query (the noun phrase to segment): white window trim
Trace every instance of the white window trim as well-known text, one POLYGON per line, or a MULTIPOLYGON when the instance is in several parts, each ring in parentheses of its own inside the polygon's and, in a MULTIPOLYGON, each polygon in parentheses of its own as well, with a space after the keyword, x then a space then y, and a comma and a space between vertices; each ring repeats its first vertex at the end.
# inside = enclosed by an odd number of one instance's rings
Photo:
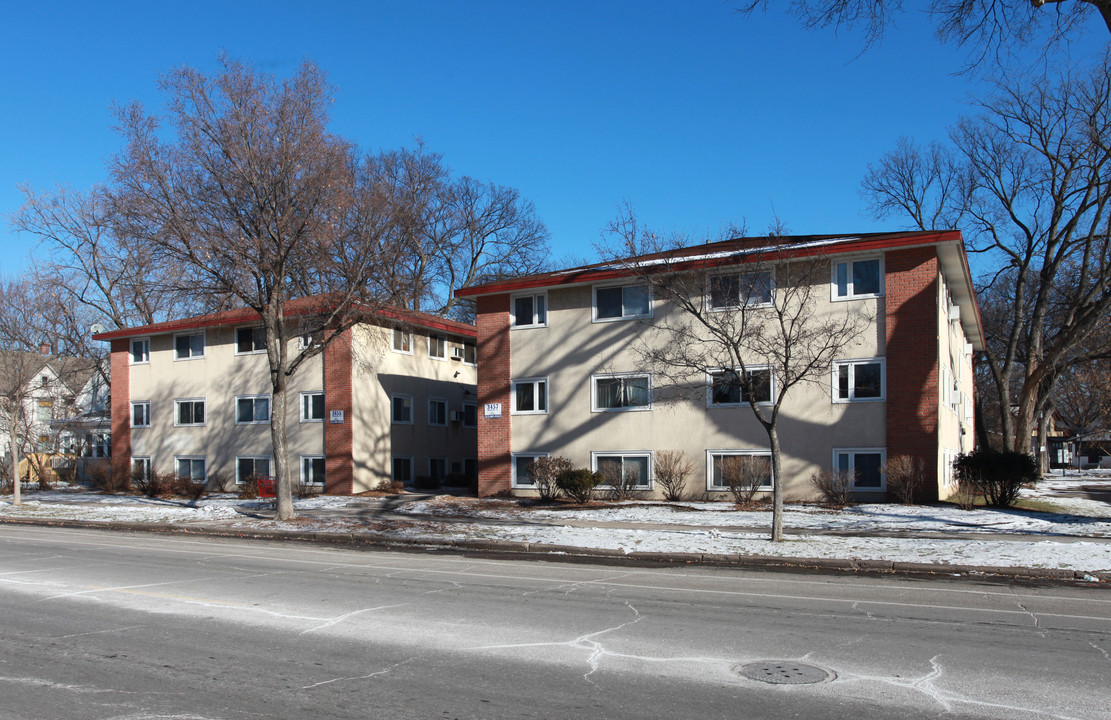
POLYGON ((548 326, 547 318, 549 317, 550 311, 547 300, 547 293, 542 292, 536 293, 519 293, 511 296, 510 301, 510 329, 516 329, 539 328, 548 326), (533 319, 535 319, 536 311, 536 305, 535 298, 540 297, 544 297, 545 311, 545 321, 541 323, 532 322, 527 324, 518 324, 516 316, 516 299, 522 297, 530 297, 534 298, 533 307, 533 319))
POLYGON ((427 407, 427 417, 429 426, 438 427, 447 427, 449 420, 449 405, 447 399, 440 397, 429 397, 427 407), (444 423, 433 422, 433 411, 432 409, 433 403, 442 403, 444 410, 444 423))
POLYGON ((131 365, 145 365, 150 364, 151 346, 150 337, 140 337, 138 338, 131 338, 129 345, 129 360, 131 365), (136 342, 144 342, 146 345, 146 360, 135 361, 134 356, 133 347, 136 342))
POLYGON ((414 425, 413 399, 413 395, 403 394, 392 394, 390 402, 391 416, 391 424, 408 425, 414 425), (394 403, 395 399, 407 399, 409 407, 409 418, 407 421, 403 420, 397 420, 394 413, 394 403))
MULTIPOLYGON (((707 449, 705 457, 705 486, 707 492, 730 492, 730 488, 726 486, 713 486, 713 455, 739 456, 761 456, 768 457, 769 463, 773 460, 771 450, 755 449, 707 449)), ((771 491, 774 487, 776 480, 774 473, 774 468, 772 468, 772 477, 770 485, 761 485, 758 492, 771 491)))
POLYGON ((434 333, 430 333, 426 336, 427 344, 427 355, 429 359, 446 362, 449 358, 448 345, 448 340, 447 336, 434 333), (443 349, 443 356, 432 355, 433 344, 433 338, 438 338, 441 340, 443 349))
MULTIPOLYGON (((598 458, 615 457, 625 458, 632 457, 648 457, 647 485, 637 485, 633 489, 639 491, 650 491, 654 489, 654 455, 652 451, 648 450, 636 450, 634 451, 591 451, 591 468, 592 472, 599 472, 598 467, 598 458)), ((612 485, 602 483, 598 487, 604 489, 612 489, 612 485)))
POLYGON ((206 331, 197 332, 179 333, 173 335, 173 339, 172 354, 174 362, 185 362, 204 359, 207 355, 208 344, 206 331), (177 348, 177 337, 190 337, 196 335, 201 335, 203 339, 203 347, 200 355, 183 358, 178 357, 177 348))
POLYGON ((830 285, 831 302, 838 302, 883 297, 885 293, 885 259, 883 254, 878 255, 869 255, 847 258, 833 258, 831 262, 830 285), (852 290, 852 264, 856 262, 878 260, 878 279, 879 287, 877 293, 855 294, 852 290), (837 268, 839 264, 848 264, 848 286, 850 290, 846 296, 842 297, 837 294, 837 268))
POLYGON ((149 428, 151 425, 151 420, 150 401, 134 401, 130 403, 131 407, 131 423, 130 427, 135 428, 149 428), (146 420, 146 424, 135 424, 135 406, 146 406, 146 413, 145 411, 146 420))
POLYGON ((520 458, 526 458, 535 459, 548 457, 550 453, 544 452, 522 452, 511 454, 511 484, 512 488, 521 489, 535 489, 535 485, 530 483, 521 483, 518 481, 517 468, 518 465, 517 460, 520 458))
MULTIPOLYGON (((325 456, 318 454, 300 454, 299 461, 300 484, 304 485, 308 483, 305 476, 305 460, 325 460, 325 456)), ((314 481, 310 484, 317 485, 325 485, 327 482, 319 482, 314 481)))
POLYGON ((145 478, 149 478, 153 470, 152 460, 151 456, 131 456, 131 467, 132 473, 134 473, 137 461, 145 462, 146 468, 145 478))
MULTIPOLYGON (((749 407, 749 401, 743 401, 736 403, 713 403, 713 374, 728 371, 740 372, 738 368, 717 367, 708 369, 706 373, 706 405, 707 409, 749 407)), ((757 401, 757 406, 769 406, 774 405, 776 399, 777 385, 775 372, 770 365, 755 365, 746 367, 746 372, 770 371, 770 399, 766 401, 757 401)))
MULTIPOLYGON (((306 398, 309 397, 319 395, 323 397, 323 391, 303 391, 299 393, 299 410, 300 422, 305 423, 324 423, 324 417, 316 418, 311 418, 306 416, 306 398)), ((326 408, 323 414, 327 415, 326 408)))
MULTIPOLYGON (((235 455, 235 461, 236 485, 243 484, 244 480, 239 475, 239 461, 248 459, 253 460, 267 460, 270 468, 270 476, 273 476, 274 467, 272 456, 258 455, 235 455)), ((207 472, 207 465, 206 467, 206 474, 207 472)))
POLYGON ((604 323, 617 322, 640 319, 651 319, 654 315, 654 297, 651 286, 647 283, 639 282, 635 283, 611 284, 592 286, 592 323, 604 323), (597 294, 599 290, 604 290, 637 286, 644 285, 648 296, 648 310, 646 314, 622 315, 610 318, 598 318, 598 311, 597 294))
POLYGON ((832 384, 832 390, 831 394, 832 400, 835 404, 882 402, 886 401, 886 362, 885 357, 874 357, 872 358, 864 358, 834 361, 831 374, 832 384), (838 369, 843 366, 880 363, 880 396, 873 398, 855 398, 855 383, 853 379, 853 373, 850 372, 850 397, 845 399, 839 398, 839 384, 838 369))
POLYGON ((851 489, 854 492, 886 492, 886 475, 881 471, 887 459, 886 447, 834 447, 832 453, 832 468, 838 471, 838 455, 846 453, 850 454, 850 465, 855 471, 855 454, 880 454, 880 487, 856 487, 854 474, 854 483, 851 489))
POLYGON ((414 343, 413 333, 410 331, 405 331, 398 328, 392 328, 390 341, 391 345, 391 351, 395 353, 412 356, 414 343), (395 338, 395 333, 400 333, 408 339, 408 350, 399 349, 394 346, 395 338))
POLYGON ((652 372, 623 372, 621 373, 602 373, 591 375, 590 381, 591 411, 599 413, 632 412, 651 411, 654 404, 652 372), (613 379, 626 377, 645 377, 649 380, 647 389, 649 400, 647 406, 609 408, 602 408, 597 405, 596 380, 601 379, 613 379))
POLYGON ((174 427, 201 427, 207 425, 208 414, 206 398, 201 397, 199 398, 174 398, 174 427), (179 423, 180 414, 178 404, 184 402, 194 403, 199 402, 203 404, 204 408, 204 422, 198 423, 179 423))
POLYGON ((234 417, 235 425, 268 425, 272 422, 273 412, 273 406, 271 394, 258 394, 256 395, 239 395, 235 396, 234 417), (267 400, 268 416, 267 420, 262 420, 240 421, 238 415, 238 404, 240 400, 255 400, 264 398, 267 400))
POLYGON ((734 312, 744 309, 773 308, 777 289, 775 267, 766 269, 754 270, 717 271, 707 274, 705 290, 705 307, 710 312, 734 312), (765 302, 724 306, 713 306, 711 298, 711 283, 713 278, 731 275, 746 276, 765 272, 770 273, 770 300, 765 302))
POLYGON ((391 458, 390 473, 391 481, 397 481, 399 480, 404 483, 410 483, 414 481, 415 477, 415 463, 414 456, 408 455, 393 455, 391 458), (409 477, 405 478, 398 478, 394 477, 394 463, 398 460, 407 460, 409 463, 409 477))
POLYGON ((239 356, 266 354, 265 341, 265 334, 264 337, 264 347, 259 350, 254 350, 246 352, 241 352, 239 349, 239 331, 243 329, 249 329, 253 330, 258 329, 264 329, 257 325, 236 326, 233 335, 234 355, 239 356))
MULTIPOLYGON (((204 466, 204 482, 207 482, 208 476, 208 471, 207 456, 197 455, 174 455, 174 462, 173 471, 176 476, 177 474, 179 461, 184 460, 195 461, 199 460, 203 462, 204 466)), ((197 484, 202 484, 198 482, 197 484)))
MULTIPOLYGON (((518 378, 511 380, 510 394, 511 406, 511 414, 520 415, 546 415, 550 406, 550 385, 547 377, 532 377, 530 378, 518 378), (516 386, 520 384, 534 384, 544 382, 545 392, 545 410, 518 410, 516 406, 516 386)), ((536 392, 534 387, 534 399, 536 396, 536 392)))

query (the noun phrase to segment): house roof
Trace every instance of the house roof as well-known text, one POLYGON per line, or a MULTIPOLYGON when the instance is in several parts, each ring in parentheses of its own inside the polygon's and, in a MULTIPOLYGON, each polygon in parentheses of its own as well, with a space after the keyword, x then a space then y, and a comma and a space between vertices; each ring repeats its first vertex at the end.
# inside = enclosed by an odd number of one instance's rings
MULTIPOLYGON (((133 337, 173 333, 206 328, 242 325, 259 323, 260 314, 251 308, 238 308, 225 311, 95 334, 92 339, 104 341, 133 337)), ((429 314, 395 307, 382 307, 371 312, 372 319, 385 323, 396 323, 473 338, 477 336, 475 326, 429 314)), ((291 318, 321 313, 330 309, 326 296, 313 296, 287 301, 284 306, 284 315, 291 318)))
POLYGON ((967 257, 960 232, 951 230, 841 235, 805 235, 776 237, 746 237, 674 249, 662 252, 602 262, 561 270, 507 279, 456 290, 457 297, 473 297, 555 287, 562 287, 625 279, 657 269, 670 272, 704 269, 756 262, 767 262, 770 254, 783 259, 827 256, 923 246, 938 247, 939 263, 953 299, 961 308, 961 323, 974 348, 981 351, 985 347, 979 310, 975 296, 967 257))
POLYGON ((60 355, 51 355, 28 351, 0 350, 0 387, 2 392, 11 392, 14 383, 25 385, 35 380, 45 369, 49 369, 53 375, 73 393, 79 393, 85 386, 96 370, 96 362, 91 359, 60 355))

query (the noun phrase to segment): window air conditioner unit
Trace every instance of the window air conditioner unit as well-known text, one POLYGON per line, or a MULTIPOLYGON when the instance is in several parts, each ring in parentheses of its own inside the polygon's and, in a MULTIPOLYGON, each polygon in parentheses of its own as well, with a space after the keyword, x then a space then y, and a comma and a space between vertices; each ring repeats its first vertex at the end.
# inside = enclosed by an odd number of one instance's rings
POLYGON ((458 410, 460 411, 452 411, 450 414, 450 418, 452 422, 463 422, 464 418, 464 411, 458 410))
POLYGON ((462 360, 464 357, 464 349, 461 347, 452 348, 452 352, 451 356, 453 360, 462 360))
POLYGON ((948 316, 950 321, 956 321, 960 320, 960 307, 956 305, 950 305, 948 311, 948 316))

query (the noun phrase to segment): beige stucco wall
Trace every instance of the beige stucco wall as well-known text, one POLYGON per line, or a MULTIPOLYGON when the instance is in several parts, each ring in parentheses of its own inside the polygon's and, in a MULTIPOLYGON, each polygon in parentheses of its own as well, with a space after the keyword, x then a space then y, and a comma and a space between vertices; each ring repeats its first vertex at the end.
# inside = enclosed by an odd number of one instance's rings
MULTIPOLYGON (((206 470, 210 480, 234 482, 236 472, 235 461, 238 456, 273 457, 269 423, 239 425, 235 423, 235 407, 237 395, 271 395, 267 359, 264 353, 239 355, 235 353, 235 327, 205 329, 205 357, 183 360, 174 360, 174 334, 157 335, 150 337, 150 363, 130 366, 130 398, 132 402, 147 401, 151 402, 151 427, 131 429, 132 455, 151 457, 153 472, 170 473, 175 472, 175 456, 198 456, 206 458, 206 470), (175 399, 203 398, 206 402, 205 425, 175 427, 175 399)), ((288 453, 295 482, 299 475, 300 455, 323 455, 323 424, 319 422, 300 422, 300 391, 323 391, 321 357, 317 356, 308 360, 290 379, 286 410, 288 453)), ((296 340, 289 345, 295 351, 296 340)))
POLYGON ((450 419, 453 412, 462 411, 464 404, 476 404, 477 369, 475 365, 452 359, 452 350, 463 346, 463 338, 440 333, 447 339, 446 359, 429 358, 428 353, 428 335, 414 330, 411 355, 393 351, 391 340, 392 330, 360 325, 354 333, 354 455, 356 467, 356 493, 390 480, 393 457, 411 457, 414 476, 429 475, 429 458, 445 458, 449 474, 456 463, 461 471, 465 460, 475 460, 477 455, 477 430, 450 419), (412 397, 412 424, 392 424, 391 399, 395 393, 412 397), (447 401, 449 419, 446 426, 433 426, 428 423, 430 397, 447 401))
MULTIPOLYGON (((768 436, 748 407, 708 408, 704 388, 692 394, 669 388, 654 374, 653 408, 649 411, 591 412, 591 376, 596 373, 648 371, 636 345, 655 341, 653 328, 673 318, 678 311, 666 302, 654 301, 652 319, 592 322, 592 290, 590 286, 548 289, 548 327, 512 329, 511 379, 547 377, 549 392, 549 412, 545 415, 512 415, 512 449, 513 453, 541 452, 563 455, 579 466, 591 466, 591 452, 682 450, 695 462, 695 473, 688 483, 688 492, 707 491, 707 450, 768 450, 768 436)), ((809 476, 832 465, 832 448, 885 447, 885 402, 833 403, 832 369, 817 382, 798 385, 789 391, 778 422, 787 497, 814 497, 809 476)), ((827 284, 813 292, 815 316, 859 311, 869 318, 866 331, 843 356, 845 360, 881 357, 885 353, 883 325, 873 320, 883 314, 883 297, 832 302, 827 284)))
POLYGON ((972 355, 959 319, 960 308, 953 303, 945 278, 939 274, 938 291, 939 384, 938 401, 938 458, 939 498, 944 499, 956 492, 956 486, 953 480, 952 463, 958 454, 971 451, 974 447, 974 431, 972 421, 973 383, 972 355), (941 388, 944 381, 953 387, 950 397, 956 401, 955 411, 952 402, 946 402, 946 394, 941 388), (955 319, 950 317, 950 307, 959 317, 955 319))
MULTIPOLYGON (((273 457, 269 423, 246 425, 235 424, 235 397, 242 395, 270 395, 270 384, 266 354, 235 355, 235 327, 207 328, 205 357, 187 360, 174 360, 174 336, 169 334, 150 337, 150 363, 130 365, 130 400, 151 402, 151 427, 131 429, 132 455, 151 457, 153 472, 174 473, 176 456, 205 456, 208 479, 234 482, 237 456, 273 457), (206 421, 203 426, 175 427, 175 399, 202 398, 206 400, 206 421)), ((427 337, 414 333, 414 354, 404 355, 390 351, 388 330, 362 325, 354 330, 353 355, 353 454, 355 466, 355 492, 371 489, 390 478, 392 455, 413 456, 417 474, 427 474, 429 456, 445 457, 459 463, 476 456, 476 431, 451 421, 446 428, 427 426, 427 397, 445 397, 451 410, 461 410, 464 400, 475 402, 476 366, 459 361, 427 358, 427 337), (414 397, 415 423, 410 426, 390 426, 390 393, 405 392, 414 397)), ((324 392, 322 355, 309 358, 290 379, 286 408, 288 457, 294 482, 300 477, 300 455, 324 455, 324 421, 300 421, 300 392, 324 392)), ((448 355, 462 341, 456 337, 448 341, 448 355)), ((290 343, 291 352, 296 350, 296 339, 290 343)))

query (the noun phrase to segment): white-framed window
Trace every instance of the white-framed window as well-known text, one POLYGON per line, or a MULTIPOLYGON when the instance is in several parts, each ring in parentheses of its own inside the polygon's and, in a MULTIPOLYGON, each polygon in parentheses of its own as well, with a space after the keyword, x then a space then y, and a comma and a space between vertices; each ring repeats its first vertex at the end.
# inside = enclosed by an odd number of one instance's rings
POLYGON ((236 482, 241 484, 252 478, 256 479, 271 476, 271 458, 267 456, 236 456, 236 482))
POLYGON ((428 335, 428 357, 434 359, 445 360, 447 356, 446 353, 446 340, 443 336, 432 334, 428 335))
POLYGON ((535 294, 531 295, 520 295, 512 298, 511 327, 517 328, 532 327, 543 327, 547 325, 547 299, 545 294, 535 294))
POLYGON ((178 477, 189 478, 192 482, 200 484, 206 482, 206 458, 203 456, 175 456, 175 472, 178 477))
POLYGON ((478 415, 477 408, 477 404, 471 403, 463 403, 463 426, 467 428, 476 428, 478 415))
POLYGON ((394 456, 392 459, 392 480, 406 483, 411 483, 413 479, 413 458, 410 456, 394 456))
POLYGON ((447 458, 441 457, 430 457, 428 462, 429 476, 438 480, 442 480, 446 477, 447 473, 448 462, 447 458))
POLYGON ((391 397, 392 415, 392 422, 395 424, 413 424, 412 401, 412 396, 408 395, 395 394, 391 397))
POLYGON ((731 482, 749 486, 750 482, 761 490, 771 490, 774 482, 770 452, 765 450, 707 450, 706 459, 706 487, 708 491, 729 491, 731 482))
POLYGON ((591 380, 592 411, 598 412, 651 410, 651 375, 647 373, 614 373, 616 374, 594 375, 591 380))
POLYGON ((866 297, 876 297, 884 295, 884 266, 882 257, 871 257, 858 259, 837 261, 832 262, 831 299, 838 300, 866 297))
POLYGON ((395 327, 392 331, 392 351, 404 354, 413 354, 412 347, 412 333, 395 327))
POLYGON ((266 349, 265 328, 254 326, 252 327, 240 327, 236 329, 236 355, 265 353, 266 349))
POLYGON ((149 338, 135 338, 130 341, 130 350, 131 364, 146 364, 150 362, 150 342, 149 338))
POLYGON ((299 351, 304 351, 320 344, 321 333, 318 331, 316 332, 308 332, 298 335, 297 340, 297 347, 299 351))
POLYGON ((833 366, 833 401, 838 403, 851 402, 882 401, 885 396, 885 361, 883 357, 835 362, 833 366))
POLYGON ((204 331, 196 333, 174 335, 174 361, 204 358, 205 354, 205 334, 204 331))
POLYGON ((300 455, 301 462, 300 481, 301 485, 319 485, 323 486, 325 483, 325 457, 322 455, 300 455))
POLYGON ((757 403, 770 403, 774 401, 774 375, 770 368, 747 368, 745 374, 746 381, 742 381, 741 373, 734 369, 710 369, 707 374, 707 407, 719 407, 748 406, 750 393, 757 403))
POLYGON ((465 342, 463 344, 463 360, 464 364, 473 365, 477 365, 477 351, 476 344, 472 342, 465 342))
POLYGON ((548 413, 547 394, 547 378, 524 378, 513 381, 511 390, 512 404, 512 413, 517 414, 544 414, 548 413))
POLYGON ((639 284, 593 288, 593 322, 605 322, 617 320, 639 318, 647 318, 652 316, 651 294, 649 287, 645 282, 639 284))
POLYGON ((132 476, 146 480, 150 479, 151 473, 151 458, 148 456, 132 456, 131 461, 131 466, 132 476))
POLYGON ((771 269, 744 272, 718 273, 709 275, 707 285, 707 306, 712 310, 724 311, 752 307, 768 306, 772 304, 775 278, 774 273, 771 269))
POLYGON ((206 402, 204 398, 187 398, 183 399, 175 399, 175 409, 174 422, 175 426, 200 426, 205 425, 206 406, 206 402))
POLYGON ((146 427, 150 426, 150 401, 131 402, 131 427, 135 428, 146 427))
POLYGON ((652 453, 648 451, 639 451, 635 452, 591 452, 591 466, 593 471, 601 473, 606 477, 605 486, 610 487, 614 486, 614 481, 623 478, 629 479, 629 486, 638 490, 650 490, 652 486, 652 453))
POLYGON ((834 448, 833 453, 833 466, 836 471, 851 474, 852 478, 852 489, 864 491, 881 491, 885 489, 885 479, 882 472, 882 468, 886 461, 886 450, 882 448, 834 448))
POLYGON ((269 395, 236 396, 236 424, 262 424, 269 423, 271 418, 271 399, 269 395))
POLYGON ((324 393, 319 391, 300 392, 300 422, 323 422, 325 414, 324 393))
POLYGON ((446 400, 441 398, 429 398, 428 403, 428 424, 434 426, 446 426, 448 421, 448 405, 446 400))
POLYGON ((528 453, 514 453, 512 456, 512 486, 515 488, 533 488, 534 482, 528 468, 529 464, 535 459, 540 458, 547 457, 549 453, 539 452, 532 452, 528 453))

